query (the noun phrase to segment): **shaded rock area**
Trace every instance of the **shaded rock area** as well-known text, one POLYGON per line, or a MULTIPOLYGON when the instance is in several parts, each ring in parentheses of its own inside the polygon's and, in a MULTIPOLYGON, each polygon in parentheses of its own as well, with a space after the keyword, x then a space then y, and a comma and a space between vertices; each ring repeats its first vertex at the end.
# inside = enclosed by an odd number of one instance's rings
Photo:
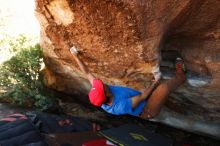
MULTIPOLYGON (((174 93, 170 97, 167 106, 169 112, 174 118, 176 114, 181 115, 186 119, 192 118, 196 121, 204 121, 210 124, 218 125, 217 131, 218 137, 220 134, 220 74, 220 25, 219 19, 220 15, 220 1, 216 0, 186 0, 182 1, 178 0, 149 0, 145 1, 141 0, 96 0, 92 1, 86 0, 36 0, 36 14, 41 26, 41 46, 44 50, 45 72, 45 83, 50 87, 63 92, 74 95, 80 95, 84 101, 87 101, 86 94, 91 86, 80 71, 74 59, 69 52, 69 48, 74 45, 81 51, 80 57, 85 63, 93 74, 98 78, 109 84, 128 86, 137 89, 142 89, 147 86, 152 77, 150 73, 153 67, 159 65, 164 68, 164 77, 172 68, 172 64, 167 66, 165 62, 172 62, 172 57, 168 57, 170 52, 176 52, 182 56, 186 63, 188 71, 188 82, 183 85, 174 93)), ((212 131, 199 129, 205 133, 212 133, 212 131)), ((189 122, 188 127, 195 128, 189 122)), ((160 120, 166 123, 168 120, 160 120)))

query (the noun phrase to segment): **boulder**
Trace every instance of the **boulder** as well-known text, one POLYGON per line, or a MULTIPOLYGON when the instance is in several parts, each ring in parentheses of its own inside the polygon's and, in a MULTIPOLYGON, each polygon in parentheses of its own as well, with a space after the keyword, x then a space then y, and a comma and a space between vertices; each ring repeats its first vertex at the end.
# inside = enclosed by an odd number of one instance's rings
MULTIPOLYGON (((187 66, 187 82, 179 88, 175 93, 171 94, 166 106, 169 112, 177 118, 181 115, 181 119, 193 119, 196 121, 203 121, 207 122, 207 127, 213 124, 218 125, 214 135, 220 135, 220 38, 220 24, 219 20, 220 16, 220 1, 216 0, 185 0, 183 1, 173 0, 94 0, 36 0, 36 14, 41 26, 41 40, 40 44, 44 51, 45 73, 45 83, 50 87, 66 93, 79 96, 88 102, 86 95, 90 88, 90 86, 85 76, 79 69, 74 59, 68 49, 73 46, 77 47, 80 51, 79 57, 83 60, 91 72, 95 77, 100 79, 109 84, 126 86, 140 90, 145 88, 153 78, 151 72, 153 67, 160 65, 165 79, 172 76, 173 62, 176 56, 171 54, 178 54, 182 56, 187 66)), ((203 129, 199 131, 210 134, 214 131, 203 129)), ((172 125, 172 121, 164 120, 158 120, 172 125)), ((188 125, 190 128, 190 121, 188 125)))

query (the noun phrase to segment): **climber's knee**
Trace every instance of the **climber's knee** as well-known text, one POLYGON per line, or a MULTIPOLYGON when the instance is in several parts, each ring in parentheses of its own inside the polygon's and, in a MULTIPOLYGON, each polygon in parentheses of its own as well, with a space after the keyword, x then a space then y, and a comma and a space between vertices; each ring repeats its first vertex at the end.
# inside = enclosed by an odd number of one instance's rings
POLYGON ((144 109, 140 116, 141 118, 146 119, 151 119, 155 117, 159 114, 159 111, 158 110, 154 110, 147 108, 148 109, 144 109))

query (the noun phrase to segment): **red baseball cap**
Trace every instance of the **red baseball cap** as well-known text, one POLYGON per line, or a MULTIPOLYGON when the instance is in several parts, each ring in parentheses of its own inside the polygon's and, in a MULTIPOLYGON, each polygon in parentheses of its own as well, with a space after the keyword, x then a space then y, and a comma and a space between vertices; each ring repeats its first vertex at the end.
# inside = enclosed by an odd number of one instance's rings
POLYGON ((89 93, 89 99, 92 104, 96 106, 100 106, 106 101, 106 97, 104 91, 104 86, 101 80, 99 80, 95 79, 94 81, 93 79, 93 84, 91 89, 89 93))

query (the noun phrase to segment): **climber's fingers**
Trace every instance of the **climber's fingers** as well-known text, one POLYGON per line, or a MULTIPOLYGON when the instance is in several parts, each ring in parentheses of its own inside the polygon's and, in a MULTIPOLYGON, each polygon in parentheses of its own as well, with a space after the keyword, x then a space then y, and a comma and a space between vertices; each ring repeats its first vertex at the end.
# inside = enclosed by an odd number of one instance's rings
POLYGON ((74 55, 77 55, 78 53, 78 49, 74 46, 70 48, 70 52, 74 55))

